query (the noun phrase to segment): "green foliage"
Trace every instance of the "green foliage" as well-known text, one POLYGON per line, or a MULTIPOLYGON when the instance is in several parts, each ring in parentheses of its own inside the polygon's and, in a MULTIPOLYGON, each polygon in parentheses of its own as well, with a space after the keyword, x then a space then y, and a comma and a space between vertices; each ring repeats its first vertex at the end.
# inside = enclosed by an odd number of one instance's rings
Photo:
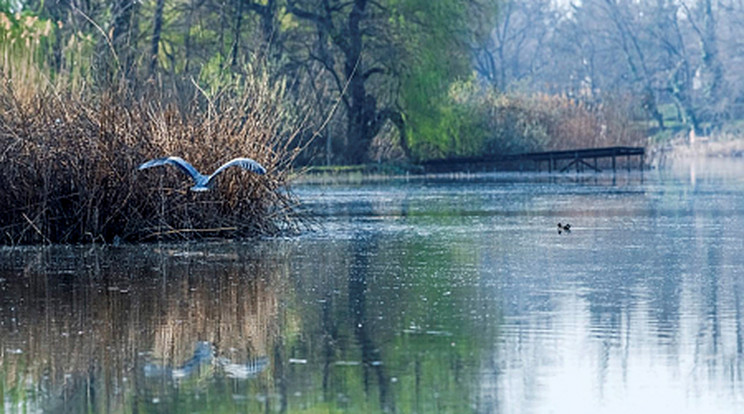
POLYGON ((430 112, 414 118, 411 145, 414 153, 420 158, 425 159, 449 157, 478 156, 488 154, 497 154, 523 152, 537 149, 543 146, 548 140, 547 126, 544 115, 534 111, 521 101, 498 94, 490 93, 480 90, 473 80, 452 83, 448 92, 437 101, 430 102, 430 112))
POLYGON ((410 54, 410 66, 402 82, 400 100, 407 116, 409 145, 415 158, 421 158, 473 155, 481 151, 485 132, 479 120, 472 115, 480 109, 457 102, 457 94, 463 85, 472 84, 469 43, 475 37, 482 36, 484 23, 495 16, 495 9, 486 7, 490 2, 472 3, 456 1, 429 2, 421 0, 400 0, 394 2, 397 15, 393 20, 407 41, 405 46, 410 54))

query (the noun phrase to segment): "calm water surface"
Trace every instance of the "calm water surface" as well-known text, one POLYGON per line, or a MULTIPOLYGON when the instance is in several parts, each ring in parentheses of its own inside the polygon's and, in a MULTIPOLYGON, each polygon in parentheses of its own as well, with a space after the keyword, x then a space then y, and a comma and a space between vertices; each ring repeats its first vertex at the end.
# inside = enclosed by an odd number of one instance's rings
POLYGON ((0 392, 6 412, 217 412, 584 413, 735 413, 744 411, 744 253, 744 162, 738 161, 723 173, 710 174, 710 164, 639 175, 593 176, 502 175, 415 179, 349 184, 301 184, 294 189, 320 222, 317 230, 299 237, 243 243, 155 244, 135 246, 0 249, 0 392), (572 232, 557 234, 557 222, 570 222, 572 232))

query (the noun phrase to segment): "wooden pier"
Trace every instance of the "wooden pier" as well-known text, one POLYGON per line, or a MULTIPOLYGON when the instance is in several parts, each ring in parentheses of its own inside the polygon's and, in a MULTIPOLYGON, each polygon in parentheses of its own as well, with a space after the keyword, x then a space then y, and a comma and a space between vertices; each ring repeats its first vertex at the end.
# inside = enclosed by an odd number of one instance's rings
POLYGON ((597 160, 603 158, 611 158, 612 172, 616 173, 617 158, 626 157, 626 166, 629 172, 631 165, 631 156, 639 156, 639 169, 643 170, 645 154, 645 147, 612 147, 568 150, 560 151, 538 152, 486 157, 455 158, 451 159, 432 160, 421 163, 427 171, 459 170, 466 166, 493 165, 508 163, 518 163, 522 167, 524 162, 533 162, 539 172, 543 163, 547 162, 547 170, 550 174, 555 171, 566 172, 574 168, 578 172, 588 169, 597 172, 603 171, 598 167, 597 160))

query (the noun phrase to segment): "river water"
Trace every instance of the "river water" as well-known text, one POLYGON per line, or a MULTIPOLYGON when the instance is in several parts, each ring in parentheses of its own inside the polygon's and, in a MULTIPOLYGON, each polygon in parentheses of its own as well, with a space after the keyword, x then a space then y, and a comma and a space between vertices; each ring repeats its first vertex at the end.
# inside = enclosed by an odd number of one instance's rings
POLYGON ((744 297, 744 161, 715 162, 641 174, 595 175, 495 174, 298 184, 294 190, 317 221, 314 230, 297 237, 253 241, 2 249, 0 253, 0 389, 5 412, 180 412, 619 413, 735 413, 744 411, 744 297), (571 231, 558 233, 557 222, 571 223, 571 231))

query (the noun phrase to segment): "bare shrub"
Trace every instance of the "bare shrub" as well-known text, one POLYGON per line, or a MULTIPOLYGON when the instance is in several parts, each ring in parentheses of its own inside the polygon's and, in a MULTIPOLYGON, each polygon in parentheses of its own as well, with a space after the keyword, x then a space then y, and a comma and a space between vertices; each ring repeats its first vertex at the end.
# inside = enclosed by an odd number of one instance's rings
POLYGON ((624 99, 617 97, 606 97, 602 101, 593 104, 559 95, 538 95, 527 97, 512 95, 490 95, 484 102, 487 131, 492 131, 485 140, 486 153, 495 154, 605 147, 612 146, 636 146, 643 145, 646 139, 643 129, 633 123, 628 103, 624 99))

